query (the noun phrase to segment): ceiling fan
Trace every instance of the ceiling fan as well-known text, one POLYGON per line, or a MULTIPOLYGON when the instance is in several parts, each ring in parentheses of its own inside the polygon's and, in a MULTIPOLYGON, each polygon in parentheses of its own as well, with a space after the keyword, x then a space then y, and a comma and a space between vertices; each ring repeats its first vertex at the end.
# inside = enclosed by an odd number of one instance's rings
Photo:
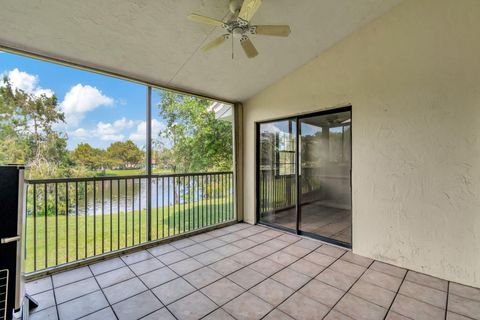
MULTIPOLYGON (((188 18, 195 22, 223 28, 228 32, 201 47, 205 52, 219 46, 231 37, 233 47, 233 40, 238 38, 245 53, 248 58, 253 58, 259 54, 257 50, 247 35, 261 35, 287 37, 291 31, 289 25, 250 25, 250 21, 261 5, 263 0, 230 0, 229 8, 231 12, 228 18, 224 21, 196 14, 191 14, 188 18)), ((232 51, 232 59, 233 57, 233 49, 232 51)))

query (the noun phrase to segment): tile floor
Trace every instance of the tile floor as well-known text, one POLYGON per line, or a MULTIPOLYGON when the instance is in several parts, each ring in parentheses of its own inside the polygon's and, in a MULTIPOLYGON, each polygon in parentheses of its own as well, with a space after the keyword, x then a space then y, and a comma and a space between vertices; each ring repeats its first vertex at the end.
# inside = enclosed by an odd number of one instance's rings
POLYGON ((387 319, 391 320, 414 319, 438 319, 457 320, 480 319, 480 290, 410 271, 353 254, 348 251, 316 241, 305 239, 268 228, 241 223, 185 239, 44 278, 27 284, 27 291, 39 301, 40 305, 31 315, 31 319, 100 319, 104 320, 157 319, 265 319, 269 320, 296 319, 387 319))

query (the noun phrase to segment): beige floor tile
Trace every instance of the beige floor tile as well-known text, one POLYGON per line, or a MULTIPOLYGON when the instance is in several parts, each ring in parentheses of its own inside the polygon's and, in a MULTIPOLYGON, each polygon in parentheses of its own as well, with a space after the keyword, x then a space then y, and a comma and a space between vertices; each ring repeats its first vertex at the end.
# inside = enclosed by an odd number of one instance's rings
POLYGON ((395 312, 401 315, 414 319, 436 320, 440 320, 445 318, 445 310, 436 307, 431 305, 409 297, 399 294, 398 294, 395 299, 394 303, 392 304, 391 311, 395 312))
POLYGON ((228 258, 221 260, 210 265, 208 266, 211 268, 221 274, 225 276, 230 274, 244 267, 243 265, 229 258, 228 258))
POLYGON ((311 249, 304 248, 296 245, 296 244, 283 248, 281 251, 286 253, 297 257, 300 258, 306 255, 312 251, 311 249))
POLYGON ((166 267, 163 267, 163 268, 144 274, 139 277, 147 286, 147 287, 152 288, 156 287, 162 284, 172 280, 178 277, 178 275, 173 272, 173 271, 166 267))
POLYGON ((343 255, 346 251, 347 250, 343 249, 329 245, 325 244, 315 250, 317 252, 328 255, 333 257, 338 258, 343 255))
POLYGON ((311 280, 311 278, 303 274, 293 270, 289 268, 285 268, 272 276, 271 278, 295 290, 297 290, 309 281, 311 280))
POLYGON ((395 292, 390 291, 386 289, 379 287, 363 280, 358 280, 350 290, 349 293, 386 308, 389 308, 395 297, 395 292))
POLYGON ((336 304, 345 293, 345 292, 315 279, 311 281, 302 288, 301 288, 299 292, 310 298, 327 306, 332 307, 336 304))
POLYGON ((245 290, 227 278, 223 278, 200 290, 219 306, 224 304, 243 293, 245 290))
POLYGON ((216 304, 214 303, 199 291, 197 291, 173 303, 168 306, 169 311, 178 319, 187 320, 194 320, 199 319, 212 312, 217 308, 216 304))
POLYGON ((264 258, 250 265, 249 267, 254 270, 266 276, 270 276, 275 273, 284 268, 284 266, 270 260, 266 258, 264 258))
POLYGON ((402 279, 380 272, 371 269, 367 269, 360 279, 364 280, 370 283, 391 291, 396 292, 402 283, 402 279))
POLYGON ((216 310, 205 317, 201 320, 235 320, 234 318, 225 311, 222 309, 218 309, 216 310))
POLYGON ((219 279, 222 278, 222 275, 211 269, 207 267, 203 267, 184 276, 182 277, 186 280, 191 284, 198 289, 199 289, 214 282, 219 279))
POLYGON ((336 260, 330 267, 332 270, 343 273, 350 276, 357 278, 361 276, 362 274, 366 269, 366 268, 346 261, 340 260, 336 260))
POLYGON ((282 302, 292 294, 294 293, 294 290, 278 282, 271 279, 266 279, 266 280, 257 285, 251 289, 249 291, 274 306, 278 305, 282 302))
POLYGON ((448 287, 448 281, 427 275, 420 273, 412 271, 408 271, 408 272, 405 279, 406 280, 435 289, 443 291, 447 291, 448 287))
POLYGON ((322 319, 329 312, 330 308, 302 294, 297 292, 288 299, 278 307, 279 309, 295 319, 300 320, 318 320, 322 319))
POLYGON ((294 320, 293 318, 281 311, 277 309, 273 309, 264 319, 265 320, 294 320))
POLYGON ((362 320, 380 320, 384 318, 388 310, 384 308, 372 303, 355 296, 348 293, 337 303, 334 309, 342 313, 355 319, 362 320))
POLYGON ((356 278, 351 277, 341 273, 334 271, 330 269, 326 269, 320 273, 315 279, 316 279, 330 285, 335 287, 341 290, 346 291, 352 286, 356 279, 356 278))
POLYGON ((203 265, 196 260, 192 258, 188 258, 188 259, 183 260, 176 263, 172 264, 169 266, 171 270, 180 275, 184 275, 198 269, 203 267, 203 265))
POLYGON ((331 310, 324 319, 325 320, 355 320, 343 314, 335 310, 331 310))
POLYGON ((304 257, 303 259, 319 265, 322 266, 326 267, 333 263, 334 262, 336 258, 332 257, 328 255, 317 252, 312 252, 304 257))
POLYGON ((346 261, 365 267, 368 267, 373 261, 372 259, 355 254, 353 252, 349 251, 345 253, 340 259, 346 261))
POLYGON ((448 310, 455 313, 469 317, 473 319, 480 319, 480 301, 470 299, 452 294, 449 294, 448 301, 448 310))
POLYGON ((275 262, 284 266, 287 266, 299 259, 298 258, 289 254, 282 252, 277 252, 268 256, 267 258, 275 262))
POLYGON ((274 307, 249 292, 246 292, 241 295, 222 307, 237 320, 255 320, 263 318, 274 307))
POLYGON ((300 259, 289 266, 289 268, 306 275, 312 278, 316 276, 322 271, 326 268, 324 267, 304 259, 300 259))
POLYGON ((197 290, 190 284, 182 278, 178 278, 163 284, 151 290, 163 304, 167 305, 197 290))
POLYGON ((480 288, 475 288, 468 286, 462 285, 457 283, 451 282, 449 288, 449 293, 452 294, 463 297, 478 301, 480 301, 480 288))
POLYGON ((445 309, 446 307, 447 293, 443 291, 438 290, 408 281, 404 281, 401 286, 399 292, 400 293, 409 297, 431 304, 440 308, 445 309))
POLYGON ((247 251, 243 251, 241 252, 236 254, 232 256, 231 255, 231 259, 244 265, 247 265, 252 263, 261 259, 262 257, 255 254, 251 252, 247 251))
POLYGON ((405 276, 407 270, 403 268, 397 267, 390 264, 385 263, 378 261, 374 261, 372 265, 371 264, 370 269, 385 273, 395 277, 402 278, 405 276))
POLYGON ((229 279, 242 287, 247 290, 264 280, 266 278, 263 274, 259 273, 252 269, 248 267, 246 267, 228 276, 229 279))
POLYGON ((128 298, 147 290, 147 287, 137 278, 134 278, 121 282, 107 288, 103 289, 105 295, 110 304, 114 304, 120 301, 128 298))

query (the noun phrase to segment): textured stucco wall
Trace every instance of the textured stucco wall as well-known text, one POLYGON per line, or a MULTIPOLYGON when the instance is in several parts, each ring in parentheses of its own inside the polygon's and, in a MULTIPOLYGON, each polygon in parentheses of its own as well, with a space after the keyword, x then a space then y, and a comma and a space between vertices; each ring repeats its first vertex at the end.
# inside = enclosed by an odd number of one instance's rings
POLYGON ((386 14, 348 37, 326 52, 246 102, 244 113, 244 144, 245 220, 252 223, 255 218, 255 157, 254 122, 341 105, 352 104, 353 162, 353 251, 362 255, 454 281, 480 287, 480 18, 480 0, 406 0, 386 14))

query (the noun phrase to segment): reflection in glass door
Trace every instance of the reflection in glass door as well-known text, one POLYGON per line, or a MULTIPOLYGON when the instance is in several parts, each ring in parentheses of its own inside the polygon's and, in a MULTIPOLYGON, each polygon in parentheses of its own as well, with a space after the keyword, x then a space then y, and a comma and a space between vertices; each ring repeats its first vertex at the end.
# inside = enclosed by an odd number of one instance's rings
POLYGON ((351 187, 350 183, 351 161, 351 111, 340 112, 308 117, 299 118, 299 143, 301 152, 300 159, 299 182, 300 186, 299 209, 300 213, 299 230, 304 233, 309 233, 324 237, 343 244, 351 244, 351 187))
POLYGON ((351 246, 351 108, 347 107, 306 116, 258 124, 257 129, 257 210, 260 222, 319 238, 346 246, 351 246))
POLYGON ((295 230, 297 221, 296 208, 296 164, 295 160, 296 156, 296 119, 290 119, 281 121, 260 124, 258 130, 258 192, 259 196, 258 201, 259 218, 263 223, 274 224, 281 227, 295 230))

